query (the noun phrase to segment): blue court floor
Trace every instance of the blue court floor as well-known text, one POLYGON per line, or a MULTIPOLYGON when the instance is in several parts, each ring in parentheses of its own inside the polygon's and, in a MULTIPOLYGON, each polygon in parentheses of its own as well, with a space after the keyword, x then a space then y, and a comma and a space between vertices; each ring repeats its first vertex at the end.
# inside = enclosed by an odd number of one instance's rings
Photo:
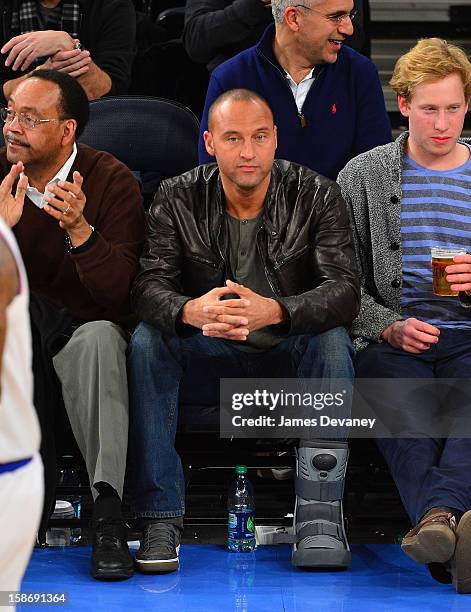
MULTIPOLYGON (((22 591, 67 591, 69 598, 69 605, 48 607, 53 610, 79 610, 84 611, 125 610, 129 612, 144 610, 207 612, 229 611, 240 612, 376 612, 412 610, 416 612, 471 611, 471 595, 457 595, 451 585, 442 585, 433 581, 424 568, 415 564, 402 553, 398 545, 358 545, 352 547, 353 565, 349 571, 335 572, 311 572, 294 569, 290 563, 290 549, 287 545, 260 547, 252 553, 230 553, 222 546, 196 544, 181 546, 181 571, 165 575, 136 575, 126 582, 102 583, 93 580, 88 574, 90 547, 56 547, 35 550, 23 582, 22 591)), ((45 607, 19 606, 19 610, 45 610, 45 607)))

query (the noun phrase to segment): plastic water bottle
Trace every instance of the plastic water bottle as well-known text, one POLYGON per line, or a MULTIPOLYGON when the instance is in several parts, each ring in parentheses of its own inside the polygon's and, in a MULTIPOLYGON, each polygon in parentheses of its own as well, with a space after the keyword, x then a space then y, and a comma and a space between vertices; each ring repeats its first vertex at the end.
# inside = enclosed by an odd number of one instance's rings
MULTIPOLYGON (((68 527, 56 527, 52 526, 47 530, 46 537, 46 543, 50 546, 69 546, 71 543, 71 529, 68 527)), ((52 517, 53 520, 51 524, 53 524, 54 519, 67 520, 73 519, 75 517, 72 505, 69 501, 63 500, 56 500, 55 507, 52 517)))
POLYGON ((252 486, 247 476, 247 467, 243 465, 238 465, 235 469, 237 476, 230 486, 228 494, 228 549, 235 552, 249 552, 253 551, 256 545, 255 534, 255 508, 253 490, 252 486))
MULTIPOLYGON (((76 470, 70 467, 66 467, 60 471, 58 482, 58 486, 71 487, 79 487, 81 484, 79 475, 76 470)), ((60 494, 62 500, 68 502, 72 505, 74 518, 79 519, 81 518, 81 509, 82 501, 81 496, 76 494, 72 495, 64 495, 60 494)), ((70 544, 75 544, 79 542, 81 538, 81 527, 73 527, 71 530, 70 544)))

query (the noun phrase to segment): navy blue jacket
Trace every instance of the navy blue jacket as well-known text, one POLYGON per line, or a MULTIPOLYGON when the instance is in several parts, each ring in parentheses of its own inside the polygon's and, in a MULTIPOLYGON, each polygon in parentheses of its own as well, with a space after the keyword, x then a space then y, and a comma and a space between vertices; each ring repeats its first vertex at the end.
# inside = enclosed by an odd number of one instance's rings
POLYGON ((376 68, 370 60, 348 47, 343 46, 335 63, 316 66, 314 73, 317 77, 311 87, 304 103, 301 118, 284 71, 273 54, 272 47, 275 30, 273 25, 267 28, 258 44, 244 51, 217 67, 212 74, 209 85, 202 119, 199 152, 199 163, 214 161, 205 150, 202 134, 207 128, 207 114, 212 102, 222 93, 228 90, 241 87, 253 90, 266 99, 272 109, 278 130, 278 145, 276 157, 306 166, 334 180, 349 160, 374 147, 391 142, 392 135, 381 86, 376 68))

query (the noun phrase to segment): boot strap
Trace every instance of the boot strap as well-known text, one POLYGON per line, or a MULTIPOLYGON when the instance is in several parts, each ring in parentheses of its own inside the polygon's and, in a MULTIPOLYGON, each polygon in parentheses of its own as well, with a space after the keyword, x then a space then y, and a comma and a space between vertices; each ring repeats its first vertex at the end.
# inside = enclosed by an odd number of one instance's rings
POLYGON ((333 537, 339 540, 343 540, 343 533, 339 524, 327 522, 312 522, 307 524, 298 531, 296 533, 296 541, 299 542, 309 536, 314 536, 325 535, 333 537))
POLYGON ((333 537, 343 542, 343 533, 340 525, 329 522, 310 522, 303 527, 293 535, 289 533, 278 533, 273 536, 273 544, 289 543, 290 544, 298 543, 307 537, 325 535, 333 537))
POLYGON ((344 487, 344 479, 331 482, 319 482, 301 478, 297 475, 295 482, 295 487, 296 495, 306 500, 312 500, 324 502, 329 501, 337 501, 342 499, 344 487))
POLYGON ((295 521, 298 524, 319 520, 324 520, 332 523, 336 523, 340 524, 342 521, 342 517, 340 509, 340 506, 335 506, 329 503, 307 503, 309 504, 297 505, 295 521))

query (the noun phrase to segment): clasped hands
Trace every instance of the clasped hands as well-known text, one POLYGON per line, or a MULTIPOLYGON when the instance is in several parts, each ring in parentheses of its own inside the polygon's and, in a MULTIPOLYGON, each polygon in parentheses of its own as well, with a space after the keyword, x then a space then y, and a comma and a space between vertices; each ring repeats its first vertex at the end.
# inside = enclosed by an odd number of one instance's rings
POLYGON ((227 280, 225 287, 215 288, 198 298, 190 300, 185 304, 182 310, 182 322, 201 329, 202 333, 206 336, 238 341, 245 341, 250 333, 265 326, 280 323, 285 320, 284 308, 276 300, 261 296, 243 285, 227 280), (224 299, 224 296, 237 294, 240 298, 232 298, 224 299))
POLYGON ((68 33, 61 31, 47 30, 30 32, 13 37, 1 49, 1 54, 8 54, 5 60, 5 65, 10 67, 15 71, 26 71, 35 60, 44 57, 48 57, 47 61, 43 64, 43 68, 51 69, 66 73, 75 78, 88 72, 91 61, 90 52, 76 47, 79 41, 72 38, 68 33))

